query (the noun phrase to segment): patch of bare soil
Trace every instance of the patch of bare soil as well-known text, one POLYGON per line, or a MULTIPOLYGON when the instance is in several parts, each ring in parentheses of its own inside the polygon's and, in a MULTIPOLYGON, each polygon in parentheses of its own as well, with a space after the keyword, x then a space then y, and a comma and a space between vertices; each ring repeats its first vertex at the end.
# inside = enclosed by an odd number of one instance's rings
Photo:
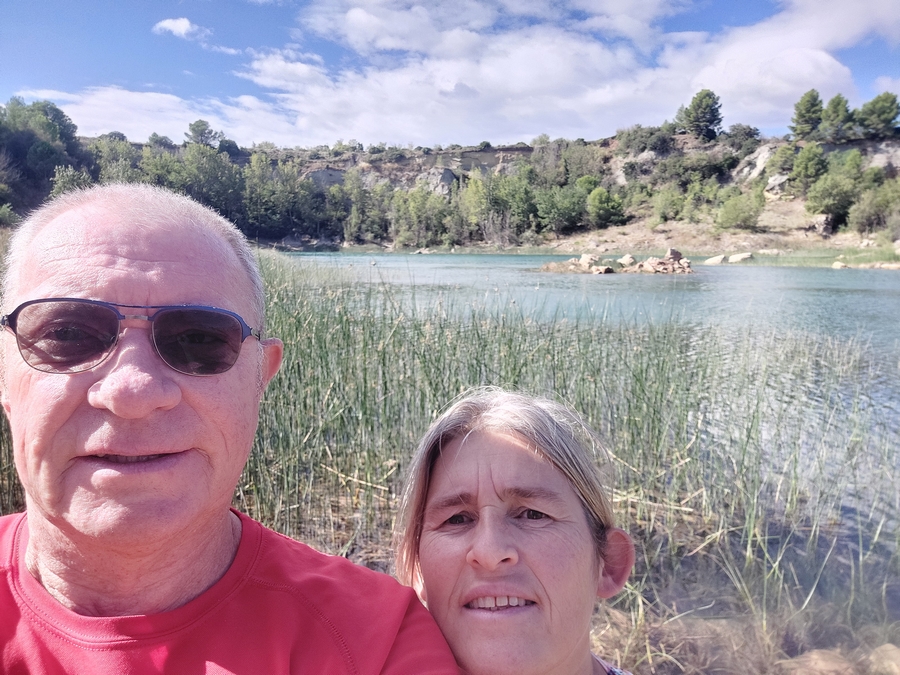
POLYGON ((859 246, 863 239, 855 232, 842 232, 832 236, 823 236, 816 232, 811 216, 805 212, 803 202, 775 200, 767 203, 754 230, 731 229, 722 231, 709 218, 700 222, 672 221, 656 224, 649 218, 635 220, 625 225, 563 237, 549 243, 548 247, 561 253, 596 253, 623 254, 627 253, 662 254, 669 248, 675 248, 687 255, 711 255, 778 250, 783 252, 824 248, 841 249, 859 246))

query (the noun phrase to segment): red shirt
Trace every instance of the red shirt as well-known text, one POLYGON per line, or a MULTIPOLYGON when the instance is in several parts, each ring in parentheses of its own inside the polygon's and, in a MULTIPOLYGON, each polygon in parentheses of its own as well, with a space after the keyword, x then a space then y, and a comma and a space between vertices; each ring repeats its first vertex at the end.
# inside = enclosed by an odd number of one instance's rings
POLYGON ((70 675, 74 673, 106 675, 179 674, 223 674, 274 675, 285 673, 335 674, 458 675, 458 668, 434 621, 412 592, 390 577, 356 565, 340 557, 324 555, 299 542, 273 532, 241 513, 242 537, 236 557, 226 574, 206 592, 175 610, 155 615, 114 617, 87 617, 72 612, 53 599, 25 569, 23 558, 29 532, 24 514, 0 517, 0 673, 10 674, 70 675))

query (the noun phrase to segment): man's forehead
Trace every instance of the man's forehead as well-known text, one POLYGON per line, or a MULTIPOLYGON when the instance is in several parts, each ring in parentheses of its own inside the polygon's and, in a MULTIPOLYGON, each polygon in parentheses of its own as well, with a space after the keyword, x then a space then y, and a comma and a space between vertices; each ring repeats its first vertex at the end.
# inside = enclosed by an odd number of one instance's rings
POLYGON ((88 286, 99 269, 113 274, 104 276, 107 282, 116 283, 116 279, 144 277, 148 283, 163 282, 175 272, 191 286, 195 280, 200 286, 208 285, 213 277, 227 277, 229 288, 243 276, 228 274, 241 266, 236 254, 222 238, 207 228, 183 218, 147 213, 138 213, 115 204, 91 203, 62 213, 44 226, 34 237, 23 253, 14 287, 21 293, 31 294, 45 284, 55 285, 64 279, 75 294, 84 281, 88 286))

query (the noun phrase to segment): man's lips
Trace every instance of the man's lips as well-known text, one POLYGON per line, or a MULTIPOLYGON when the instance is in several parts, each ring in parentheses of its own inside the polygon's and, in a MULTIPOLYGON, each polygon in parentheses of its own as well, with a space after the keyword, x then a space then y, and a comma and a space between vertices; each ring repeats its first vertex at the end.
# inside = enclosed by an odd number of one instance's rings
POLYGON ((506 609, 512 607, 520 607, 528 605, 535 605, 534 601, 519 597, 502 595, 503 596, 489 596, 477 597, 465 605, 466 608, 473 609, 484 609, 492 611, 497 611, 506 609))

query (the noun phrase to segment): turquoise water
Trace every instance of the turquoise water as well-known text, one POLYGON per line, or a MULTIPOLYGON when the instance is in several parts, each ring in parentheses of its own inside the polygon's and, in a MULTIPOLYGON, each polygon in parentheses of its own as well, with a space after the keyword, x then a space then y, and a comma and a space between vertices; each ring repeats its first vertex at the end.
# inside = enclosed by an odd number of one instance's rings
POLYGON ((414 294, 415 302, 430 303, 438 297, 452 298, 455 306, 518 307, 523 313, 544 318, 565 317, 585 320, 638 322, 677 319, 694 323, 808 334, 817 336, 859 340, 890 362, 896 375, 900 353, 900 271, 760 266, 696 266, 694 275, 650 275, 628 274, 594 275, 546 273, 538 270, 543 263, 572 256, 530 256, 475 254, 332 254, 297 254, 298 259, 350 270, 366 281, 391 283, 414 294))

